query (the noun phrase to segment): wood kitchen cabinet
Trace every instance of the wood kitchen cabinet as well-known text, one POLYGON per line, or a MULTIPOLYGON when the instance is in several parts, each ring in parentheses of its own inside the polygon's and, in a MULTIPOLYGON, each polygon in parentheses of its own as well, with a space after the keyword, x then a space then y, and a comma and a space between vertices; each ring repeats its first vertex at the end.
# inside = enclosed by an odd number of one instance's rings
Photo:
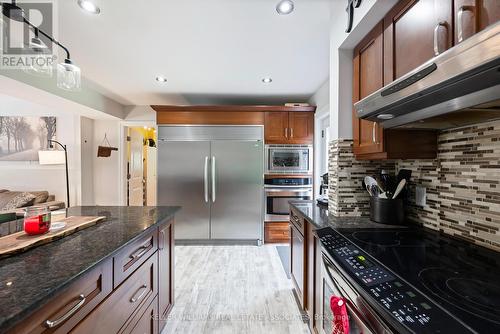
POLYGON ((265 222, 264 229, 264 243, 290 243, 290 235, 289 222, 265 222))
MULTIPOLYGON (((354 50, 353 71, 353 103, 357 102, 383 87, 383 36, 382 23, 380 23, 366 36, 354 50)), ((383 129, 379 124, 370 121, 358 119, 353 109, 353 123, 354 151, 356 155, 379 153, 383 153, 383 129)))
POLYGON ((302 235, 295 225, 291 224, 290 227, 290 235, 291 241, 290 248, 291 252, 290 263, 290 274, 296 290, 296 294, 301 304, 302 308, 304 308, 305 298, 305 291, 304 289, 306 272, 305 271, 305 255, 306 251, 304 239, 304 235, 302 235))
POLYGON ((312 144, 314 137, 314 113, 310 112, 266 112, 264 120, 265 138, 265 142, 269 144, 312 144))
MULTIPOLYGON (((400 130, 394 129, 384 130, 381 125, 374 122, 359 119, 353 108, 353 151, 358 160, 398 159, 435 158, 437 153, 437 132, 430 130, 400 130)), ((353 104, 366 97, 384 86, 386 73, 384 65, 385 58, 388 53, 386 49, 387 42, 384 46, 384 22, 380 22, 354 49, 353 70, 353 104)))
POLYGON ((6 333, 116 333, 157 334, 164 328, 169 313, 173 307, 174 297, 174 223, 172 218, 156 227, 144 231, 142 235, 101 263, 56 295, 39 309, 6 333))
POLYGON ((165 327, 167 317, 173 306, 174 298, 174 271, 173 271, 175 259, 174 254, 174 224, 167 224, 166 226, 160 227, 159 232, 158 257, 158 306, 160 319, 159 324, 159 332, 165 327))
POLYGON ((500 19, 500 1, 496 0, 454 0, 454 6, 453 10, 454 16, 454 42, 457 44, 463 41, 492 24, 497 23, 500 19))
POLYGON ((298 212, 293 208, 290 209, 290 232, 291 236, 290 245, 290 271, 300 309, 308 322, 309 327, 312 333, 319 333, 321 324, 321 285, 321 250, 320 243, 314 232, 315 227, 298 212))
POLYGON ((453 4, 452 0, 405 0, 399 2, 388 14, 383 20, 384 28, 384 86, 421 65, 435 56, 449 49, 453 44, 452 18, 453 4))

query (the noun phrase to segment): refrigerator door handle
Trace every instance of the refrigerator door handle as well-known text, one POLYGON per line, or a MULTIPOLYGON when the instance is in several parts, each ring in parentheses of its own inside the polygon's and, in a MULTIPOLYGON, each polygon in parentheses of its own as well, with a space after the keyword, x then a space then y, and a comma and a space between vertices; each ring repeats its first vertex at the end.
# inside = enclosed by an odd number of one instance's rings
POLYGON ((211 164, 212 163, 211 169, 212 175, 211 179, 212 185, 212 202, 215 203, 216 199, 216 161, 215 156, 212 156, 211 164))
POLYGON ((204 199, 207 204, 208 202, 208 164, 209 157, 207 156, 205 157, 204 172, 204 199))

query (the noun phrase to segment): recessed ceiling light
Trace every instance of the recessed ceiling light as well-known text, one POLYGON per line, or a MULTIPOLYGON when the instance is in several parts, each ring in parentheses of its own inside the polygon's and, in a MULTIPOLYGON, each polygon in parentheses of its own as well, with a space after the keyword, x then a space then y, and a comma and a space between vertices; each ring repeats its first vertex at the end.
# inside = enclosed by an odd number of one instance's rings
POLYGON ((294 9, 294 5, 293 1, 289 0, 283 0, 279 2, 276 7, 276 11, 281 15, 286 15, 292 13, 294 9))
POLYGON ((272 82, 272 78, 268 77, 266 77, 262 79, 262 82, 267 84, 272 82))
POLYGON ((99 14, 100 12, 100 8, 90 0, 78 0, 78 5, 85 11, 94 14, 99 14))
POLYGON ((161 83, 167 82, 167 79, 165 77, 161 76, 157 76, 156 78, 156 82, 157 81, 161 83))

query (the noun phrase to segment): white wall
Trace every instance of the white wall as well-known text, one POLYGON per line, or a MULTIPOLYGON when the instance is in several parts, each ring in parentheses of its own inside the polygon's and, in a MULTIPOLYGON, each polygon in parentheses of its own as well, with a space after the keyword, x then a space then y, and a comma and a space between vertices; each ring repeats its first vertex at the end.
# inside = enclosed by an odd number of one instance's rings
POLYGON ((94 159, 96 159, 96 152, 97 144, 94 143, 94 120, 85 117, 81 117, 80 132, 81 157, 82 155, 81 164, 81 205, 95 205, 94 194, 94 159))
POLYGON ((315 165, 314 168, 314 173, 315 177, 314 181, 315 197, 319 194, 320 179, 321 171, 321 166, 319 162, 323 160, 322 155, 324 154, 321 143, 322 139, 322 135, 321 126, 325 119, 329 118, 330 108, 330 83, 327 79, 310 99, 309 103, 316 106, 317 108, 315 115, 315 128, 314 149, 315 147, 314 156, 315 165))
POLYGON ((93 178, 94 200, 96 205, 122 205, 121 200, 121 171, 120 162, 123 155, 125 147, 120 144, 121 140, 121 136, 120 132, 122 127, 119 121, 94 120, 93 137, 94 144, 93 161, 93 169, 94 173, 93 178), (118 147, 119 151, 112 151, 111 156, 107 158, 101 157, 97 157, 97 148, 103 141, 105 133, 111 146, 118 147))
MULTIPOLYGON (((48 116, 57 116, 57 130, 56 134, 57 140, 66 145, 68 150, 68 159, 70 183, 70 197, 71 205, 78 204, 81 196, 80 162, 81 158, 79 138, 80 132, 74 130, 80 128, 80 117, 75 115, 47 109, 43 107, 14 99, 10 99, 2 98, 2 106, 0 110, 0 116, 31 116, 35 117, 48 116)), ((43 166, 39 165, 38 161, 0 161, 0 188, 25 191, 34 190, 34 191, 45 190, 51 194, 55 195, 57 200, 66 201, 66 188, 65 169, 64 165, 47 165, 43 166)))

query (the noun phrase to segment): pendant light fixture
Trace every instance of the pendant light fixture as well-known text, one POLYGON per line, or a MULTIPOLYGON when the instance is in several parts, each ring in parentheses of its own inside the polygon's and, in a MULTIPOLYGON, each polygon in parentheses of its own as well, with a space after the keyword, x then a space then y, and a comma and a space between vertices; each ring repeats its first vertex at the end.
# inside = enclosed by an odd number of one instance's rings
POLYGON ((28 74, 40 77, 52 77, 53 67, 49 65, 46 59, 46 56, 48 48, 39 37, 39 29, 35 27, 34 32, 34 37, 30 39, 29 47, 36 53, 36 55, 31 62, 29 66, 22 69, 28 74))
MULTIPOLYGON (((43 31, 31 23, 26 17, 23 9, 17 5, 15 0, 10 3, 2 2, 1 3, 3 15, 13 20, 24 23, 30 27, 34 32, 35 36, 29 44, 37 47, 33 49, 37 51, 43 42, 37 36, 43 35, 54 44, 63 49, 66 54, 65 61, 57 65, 57 86, 62 89, 70 91, 77 91, 81 89, 81 70, 71 60, 70 53, 68 49, 54 38, 43 31)), ((29 74, 33 72, 28 69, 29 74)))

